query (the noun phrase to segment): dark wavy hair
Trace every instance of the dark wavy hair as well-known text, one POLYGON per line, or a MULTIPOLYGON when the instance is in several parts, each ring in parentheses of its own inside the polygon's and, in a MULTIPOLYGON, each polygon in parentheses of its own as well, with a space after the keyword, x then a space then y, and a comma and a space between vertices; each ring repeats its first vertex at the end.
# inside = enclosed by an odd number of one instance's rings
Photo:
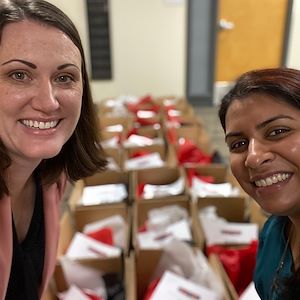
MULTIPOLYGON (((226 132, 226 115, 229 108, 233 101, 243 101, 243 99, 253 94, 266 94, 274 97, 274 99, 288 104, 300 110, 300 70, 288 68, 271 68, 269 69, 254 70, 243 74, 238 78, 234 86, 222 99, 219 109, 219 118, 223 128, 226 132)), ((300 299, 300 268, 298 268, 291 277, 282 281, 282 285, 280 288, 280 299, 292 300, 293 299, 300 299)))
MULTIPOLYGON (((43 160, 39 166, 39 171, 43 179, 43 183, 50 184, 56 181, 61 172, 65 171, 70 181, 75 181, 84 177, 89 176, 96 172, 104 169, 106 164, 106 160, 102 149, 99 143, 99 133, 97 116, 91 93, 85 60, 84 52, 79 34, 75 26, 68 16, 55 6, 44 0, 0 0, 0 48, 1 46, 1 35, 4 27, 8 24, 14 22, 19 22, 25 20, 31 20, 57 28, 63 32, 69 37, 79 50, 81 54, 82 64, 81 69, 83 81, 83 87, 82 104, 80 116, 78 123, 72 135, 62 148, 59 154, 52 158, 43 160)), ((11 162, 10 158, 0 138, 0 197, 9 192, 4 179, 4 172, 9 166, 11 162)))

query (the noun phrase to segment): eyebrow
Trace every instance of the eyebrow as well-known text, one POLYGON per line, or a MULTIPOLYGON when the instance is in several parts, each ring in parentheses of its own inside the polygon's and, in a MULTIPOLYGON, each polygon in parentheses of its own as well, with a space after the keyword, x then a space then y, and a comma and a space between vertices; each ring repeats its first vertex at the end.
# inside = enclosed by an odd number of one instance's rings
POLYGON ((12 62, 19 62, 24 64, 28 66, 33 69, 36 69, 37 67, 36 65, 27 61, 20 59, 13 59, 11 60, 10 60, 6 62, 5 62, 1 64, 4 65, 8 64, 12 62))
POLYGON ((62 65, 61 65, 56 68, 59 70, 60 70, 64 69, 68 67, 74 67, 78 69, 80 72, 80 68, 76 65, 71 63, 67 63, 62 65))
MULTIPOLYGON (((279 119, 288 119, 293 120, 295 119, 290 116, 286 115, 278 115, 264 121, 256 126, 256 129, 261 129, 268 125, 270 123, 279 119)), ((242 134, 242 132, 241 131, 238 131, 234 132, 229 132, 225 137, 225 142, 228 138, 232 137, 241 136, 242 134)))
MULTIPOLYGON (((10 64, 8 63, 15 62, 19 62, 24 64, 28 66, 33 69, 36 69, 37 67, 36 65, 32 63, 25 60, 19 59, 14 59, 7 61, 1 64, 3 65, 10 64)), ((71 67, 75 67, 76 68, 80 71, 79 67, 74 64, 70 63, 66 63, 66 64, 61 65, 56 68, 59 70, 61 70, 71 66, 71 67)))

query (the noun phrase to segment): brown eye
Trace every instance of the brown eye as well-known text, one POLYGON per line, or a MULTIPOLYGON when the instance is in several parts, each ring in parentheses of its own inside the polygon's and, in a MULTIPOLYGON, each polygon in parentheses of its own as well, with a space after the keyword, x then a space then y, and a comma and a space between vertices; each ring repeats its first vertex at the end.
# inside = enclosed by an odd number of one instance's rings
POLYGON ((58 77, 57 80, 58 82, 63 83, 68 83, 74 81, 73 77, 69 75, 62 75, 58 77))
POLYGON ((14 72, 10 74, 10 77, 15 80, 19 81, 23 81, 24 80, 28 77, 26 73, 21 71, 16 71, 18 72, 14 72))
POLYGON ((244 151, 245 148, 248 147, 248 141, 246 140, 240 140, 233 142, 229 144, 228 145, 230 151, 233 152, 240 152, 244 151))

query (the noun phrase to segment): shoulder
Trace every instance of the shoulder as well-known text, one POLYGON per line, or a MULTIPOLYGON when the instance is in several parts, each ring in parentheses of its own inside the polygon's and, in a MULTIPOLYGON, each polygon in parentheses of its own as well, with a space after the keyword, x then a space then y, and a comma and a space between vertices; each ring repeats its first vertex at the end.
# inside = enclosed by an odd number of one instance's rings
POLYGON ((260 242, 261 242, 266 239, 275 238, 280 238, 278 237, 285 233, 284 232, 285 227, 289 221, 288 217, 282 216, 277 216, 271 215, 268 219, 264 225, 260 233, 260 242))

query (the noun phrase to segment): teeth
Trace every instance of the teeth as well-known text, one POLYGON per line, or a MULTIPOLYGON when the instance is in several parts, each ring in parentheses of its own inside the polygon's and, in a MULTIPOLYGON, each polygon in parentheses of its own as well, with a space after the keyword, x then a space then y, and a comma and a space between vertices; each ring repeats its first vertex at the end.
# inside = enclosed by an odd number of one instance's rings
POLYGON ((255 185, 259 187, 264 187, 269 186, 278 182, 284 181, 290 177, 290 174, 286 173, 278 173, 264 179, 262 179, 255 181, 255 185))
POLYGON ((50 129, 56 127, 58 123, 58 120, 54 121, 46 122, 41 122, 30 120, 24 120, 20 121, 26 126, 31 128, 40 129, 50 129))

